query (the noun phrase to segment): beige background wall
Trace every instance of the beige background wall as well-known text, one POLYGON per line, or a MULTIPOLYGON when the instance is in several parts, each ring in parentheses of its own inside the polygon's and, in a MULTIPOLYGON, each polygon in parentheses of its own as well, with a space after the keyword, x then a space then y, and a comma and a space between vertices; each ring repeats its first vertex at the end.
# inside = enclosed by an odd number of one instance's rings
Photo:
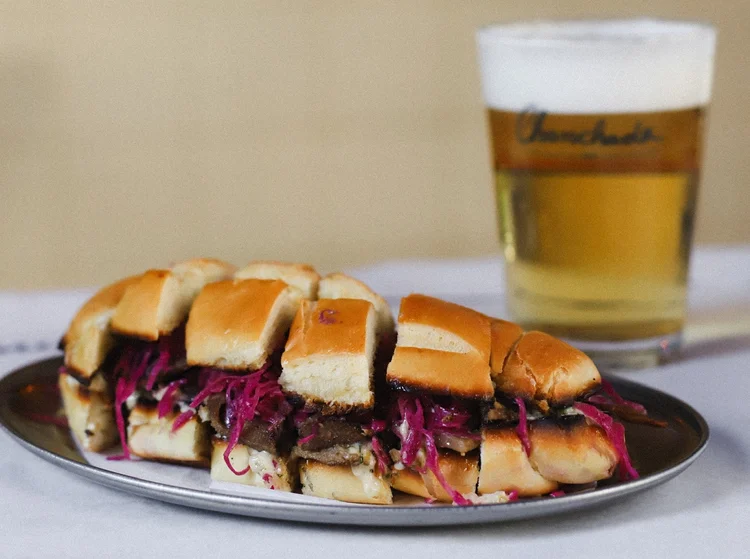
POLYGON ((748 54, 750 1, 661 0, 453 1, 415 2, 143 2, 0 3, 0 288, 88 285, 192 255, 215 255, 240 263, 253 258, 303 259, 328 269, 393 257, 479 255, 497 250, 485 123, 474 51, 473 30, 483 23, 517 18, 646 15, 714 20, 720 31, 716 84, 698 229, 699 242, 750 242, 750 163, 745 145, 750 124, 748 54))

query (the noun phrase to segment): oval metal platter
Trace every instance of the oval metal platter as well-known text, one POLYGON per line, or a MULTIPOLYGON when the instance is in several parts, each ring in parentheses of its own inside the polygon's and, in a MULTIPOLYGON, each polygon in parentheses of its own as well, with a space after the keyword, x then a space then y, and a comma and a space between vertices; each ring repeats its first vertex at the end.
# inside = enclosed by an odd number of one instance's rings
POLYGON ((51 421, 60 411, 59 395, 56 389, 57 371, 62 359, 53 358, 28 365, 9 374, 0 380, 0 425, 25 448, 58 466, 103 485, 134 494, 184 506, 245 516, 316 523, 385 526, 450 525, 518 520, 562 513, 606 503, 646 490, 669 480, 685 470, 705 449, 709 436, 709 429, 703 417, 689 405, 663 392, 629 381, 611 378, 611 382, 622 396, 645 405, 654 418, 667 422, 667 427, 661 428, 637 424, 626 424, 628 446, 634 463, 641 475, 639 480, 623 482, 612 480, 556 498, 547 497, 521 500, 504 504, 487 504, 463 507, 444 505, 430 505, 406 496, 395 498, 392 506, 356 505, 324 500, 309 502, 302 496, 268 490, 257 490, 250 494, 228 492, 211 486, 209 472, 181 467, 142 462, 144 474, 136 467, 128 473, 117 471, 116 462, 97 461, 98 466, 88 462, 78 449, 67 428, 51 421))

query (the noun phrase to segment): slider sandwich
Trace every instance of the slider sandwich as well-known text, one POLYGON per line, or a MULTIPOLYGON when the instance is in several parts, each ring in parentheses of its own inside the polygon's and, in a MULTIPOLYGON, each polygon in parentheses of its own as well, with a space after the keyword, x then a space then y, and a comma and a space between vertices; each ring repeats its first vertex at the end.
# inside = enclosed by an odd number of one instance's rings
POLYGON ((391 452, 394 460, 392 487, 431 499, 459 504, 508 501, 520 496, 538 496, 559 490, 561 486, 587 484, 611 477, 619 463, 622 478, 634 478, 638 476, 629 459, 622 426, 591 403, 592 394, 600 396, 601 378, 594 364, 585 354, 559 340, 541 332, 525 332, 516 324, 490 318, 462 307, 420 295, 412 295, 401 301, 396 352, 388 368, 387 382, 394 389, 391 406, 390 427, 399 440, 391 452))
POLYGON ((393 461, 392 488, 434 500, 468 504, 469 500, 463 495, 475 493, 479 472, 479 448, 481 440, 481 409, 493 400, 494 391, 490 376, 491 329, 488 317, 464 307, 426 296, 413 294, 402 300, 398 320, 398 334, 395 352, 387 370, 387 381, 392 390, 390 402, 389 427, 397 439, 391 454, 393 461))
POLYGON ((195 259, 179 263, 168 269, 149 270, 128 286, 113 313, 110 326, 117 339, 111 373, 113 378, 115 416, 123 452, 122 458, 130 458, 130 453, 147 459, 196 465, 207 465, 210 449, 208 431, 198 420, 187 421, 178 433, 173 432, 173 423, 197 387, 197 372, 189 369, 185 361, 185 324, 193 301, 205 285, 231 276, 235 267, 221 261, 212 259, 195 259))
POLYGON ((480 495, 498 491, 513 492, 521 496, 536 496, 556 491, 563 485, 588 484, 611 477, 619 464, 621 479, 636 479, 638 475, 630 460, 625 442, 623 427, 590 402, 591 395, 600 392, 603 382, 595 365, 584 353, 545 333, 533 331, 524 333, 519 325, 497 320, 492 323, 492 379, 496 388, 496 400, 486 413, 482 432, 481 463, 478 491, 480 495))
POLYGON ((110 329, 111 316, 128 287, 138 282, 141 277, 135 276, 119 281, 102 289, 83 305, 73 319, 61 342, 61 347, 64 351, 64 365, 60 370, 58 383, 66 416, 73 435, 85 450, 100 452, 112 447, 118 441, 118 432, 114 414, 113 389, 111 375, 113 361, 106 358, 116 343, 110 329))
POLYGON ((301 303, 317 292, 318 274, 308 266, 264 262, 251 264, 237 273, 236 278, 207 285, 194 302, 186 328, 187 363, 199 369, 200 389, 174 427, 179 433, 182 421, 202 421, 213 428, 215 434, 212 440, 211 477, 216 480, 286 491, 294 491, 297 476, 296 467, 290 453, 294 432, 288 419, 292 409, 278 383, 280 371, 279 357, 292 321, 301 303))
POLYGON ((279 381, 285 393, 297 406, 294 420, 298 437, 291 456, 300 459, 300 477, 303 494, 365 504, 392 504, 392 494, 387 478, 389 463, 387 455, 377 434, 385 428, 385 421, 376 418, 376 375, 383 375, 383 369, 376 370, 377 364, 387 362, 392 337, 393 321, 387 302, 363 284, 342 274, 333 274, 321 280, 318 301, 303 301, 293 322, 282 360, 283 369, 279 381))

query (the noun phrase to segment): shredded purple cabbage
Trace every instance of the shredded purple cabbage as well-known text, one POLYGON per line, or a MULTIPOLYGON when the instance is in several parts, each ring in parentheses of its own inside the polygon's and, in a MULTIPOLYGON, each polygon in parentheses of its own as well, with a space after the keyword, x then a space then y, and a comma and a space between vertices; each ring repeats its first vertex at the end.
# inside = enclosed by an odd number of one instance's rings
POLYGON ((231 375, 217 369, 205 369, 200 376, 204 386, 188 405, 192 409, 182 413, 174 422, 172 430, 176 431, 195 414, 195 409, 213 394, 224 392, 226 402, 225 419, 229 432, 224 458, 227 467, 236 475, 243 475, 249 471, 250 466, 240 471, 236 470, 231 463, 230 454, 237 444, 245 423, 251 421, 256 417, 268 425, 269 430, 276 428, 292 411, 292 407, 287 401, 278 382, 278 376, 269 369, 269 361, 262 368, 245 375, 231 375))
POLYGON ((170 334, 161 337, 158 341, 153 343, 133 342, 125 345, 122 350, 113 372, 116 380, 115 389, 115 417, 123 453, 123 459, 130 459, 130 453, 127 443, 126 429, 123 411, 123 406, 127 400, 135 391, 142 379, 146 376, 145 390, 152 390, 159 374, 169 369, 170 365, 184 357, 184 328, 179 328, 170 334))
POLYGON ((459 436, 480 437, 469 431, 468 425, 471 415, 466 409, 457 404, 448 407, 436 404, 430 397, 420 397, 408 394, 399 394, 393 410, 394 418, 392 429, 401 441, 400 459, 407 467, 413 467, 422 474, 430 471, 455 503, 459 505, 467 505, 472 504, 448 483, 439 467, 439 455, 435 442, 435 433, 448 433, 459 436), (425 464, 421 467, 416 463, 420 449, 425 453, 425 464), (400 428, 406 424, 405 434, 400 428))
POLYGON ((601 379, 601 387, 604 394, 594 394, 587 399, 588 403, 603 405, 614 404, 624 406, 631 408, 636 412, 642 415, 647 415, 647 411, 645 407, 639 403, 624 399, 619 395, 611 384, 604 379, 601 379))
POLYGON ((519 419, 516 432, 523 446, 526 455, 529 456, 531 451, 531 445, 528 431, 527 412, 525 404, 522 398, 516 396, 515 401, 518 407, 519 419))
POLYGON ((631 479, 635 480, 641 477, 633 466, 630 458, 625 440, 625 431, 623 425, 614 421, 611 417, 594 406, 590 404, 575 402, 574 407, 592 421, 601 427, 615 448, 620 457, 620 478, 623 480, 631 479))
POLYGON ((187 382, 187 379, 183 378, 171 382, 167 386, 157 406, 158 417, 161 419, 170 413, 174 407, 175 401, 174 397, 178 388, 187 382))

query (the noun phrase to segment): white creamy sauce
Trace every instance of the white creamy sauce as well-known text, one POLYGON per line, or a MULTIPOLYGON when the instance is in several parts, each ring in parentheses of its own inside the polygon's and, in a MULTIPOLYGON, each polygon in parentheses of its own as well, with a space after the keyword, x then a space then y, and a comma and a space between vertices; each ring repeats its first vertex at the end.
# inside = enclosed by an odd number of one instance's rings
POLYGON ((585 415, 583 413, 571 406, 561 410, 559 413, 560 416, 585 415))
POLYGON ((370 466, 363 464, 358 465, 353 465, 351 468, 352 472, 361 482, 366 495, 371 498, 375 497, 379 494, 381 485, 370 466))
POLYGON ((408 424, 406 420, 403 420, 402 422, 398 424, 397 429, 398 433, 403 441, 409 433, 409 428, 408 424))
POLYGON ((347 448, 347 452, 352 456, 358 457, 361 463, 373 467, 376 461, 376 458, 372 452, 371 447, 371 443, 356 443, 351 445, 347 448))
POLYGON ((135 406, 140 396, 140 392, 138 391, 134 391, 126 400, 125 402, 126 406, 129 410, 132 410, 135 406))
POLYGON ((506 503, 510 501, 508 494, 503 491, 498 491, 496 492, 480 496, 475 493, 471 493, 463 494, 464 499, 465 498, 473 504, 497 504, 506 503))
MULTIPOLYGON (((210 414, 207 406, 203 405, 198 408, 198 415, 199 419, 203 422, 210 422, 210 414)), ((188 407, 190 406, 186 406, 186 410, 182 410, 182 405, 181 403, 180 411, 187 411, 187 409, 192 409, 188 407)))
POLYGON ((267 487, 279 485, 280 478, 283 473, 280 463, 275 460, 273 455, 265 451, 260 451, 249 448, 249 456, 248 463, 251 471, 254 477, 253 482, 257 484, 262 484, 267 487), (269 482, 264 481, 263 478, 267 474, 272 477, 269 482))
MULTIPOLYGON (((186 402, 178 401, 177 403, 180 413, 183 413, 187 411, 192 411, 192 409, 186 402)), ((200 418, 200 414, 199 412, 199 416, 200 418)))
POLYGON ((80 383, 72 376, 67 374, 66 378, 66 382, 70 388, 77 389, 80 385, 80 383))
POLYGON ((161 401, 167 389, 167 386, 164 386, 164 387, 160 389, 153 393, 153 397, 158 401, 161 401))

